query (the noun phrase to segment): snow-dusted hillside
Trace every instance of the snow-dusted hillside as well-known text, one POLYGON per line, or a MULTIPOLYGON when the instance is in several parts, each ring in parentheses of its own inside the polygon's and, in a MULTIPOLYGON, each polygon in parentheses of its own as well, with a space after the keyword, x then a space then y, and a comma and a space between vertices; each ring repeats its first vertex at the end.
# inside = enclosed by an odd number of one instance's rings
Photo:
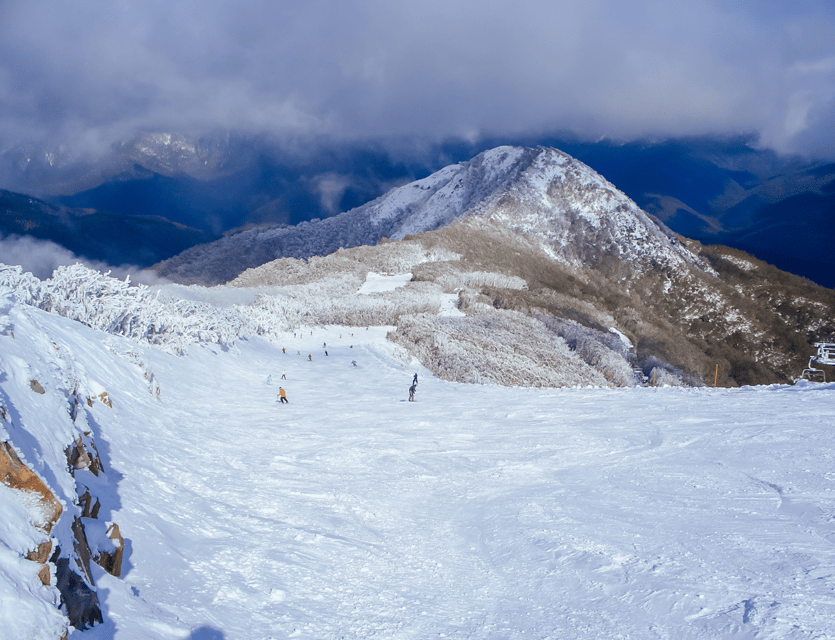
MULTIPOLYGON (((117 522, 122 538, 121 576, 88 563, 103 621, 85 632, 71 630, 70 639, 157 640, 318 638, 595 638, 760 639, 823 638, 835 635, 832 560, 835 489, 830 453, 835 445, 835 384, 741 388, 528 389, 442 382, 386 340, 386 327, 302 326, 274 332, 271 342, 250 335, 223 344, 195 343, 181 356, 22 304, 3 292, 0 308, 0 438, 61 502, 63 512, 49 535, 36 522, 42 512, 29 492, 0 485, 0 635, 11 638, 58 639, 67 624, 58 608, 54 563, 48 587, 37 578, 42 565, 23 556, 50 537, 70 560, 73 517, 82 519, 91 547, 107 543, 105 524, 117 522), (63 449, 79 438, 100 456, 99 476, 77 463, 73 478, 63 449), (101 502, 95 517, 84 513, 83 486, 101 502), (418 373, 416 402, 407 402, 407 389, 418 373), (278 385, 285 387, 290 404, 277 404, 278 385)), ((368 280, 355 295, 369 297, 403 289, 408 279, 380 276, 368 280)))
POLYGON ((699 263, 695 256, 676 242, 674 236, 662 223, 647 216, 629 199, 588 166, 553 148, 498 147, 480 154, 470 161, 447 167, 426 178, 395 189, 372 202, 332 218, 301 223, 292 227, 261 227, 230 235, 210 244, 197 246, 155 266, 159 274, 179 282, 205 284, 227 282, 245 270, 282 257, 303 258, 328 255, 342 248, 377 244, 381 238, 399 239, 443 227, 473 216, 482 217, 510 233, 524 234, 549 251, 555 259, 577 266, 596 263, 606 256, 642 262, 645 268, 653 262, 675 267, 699 263))

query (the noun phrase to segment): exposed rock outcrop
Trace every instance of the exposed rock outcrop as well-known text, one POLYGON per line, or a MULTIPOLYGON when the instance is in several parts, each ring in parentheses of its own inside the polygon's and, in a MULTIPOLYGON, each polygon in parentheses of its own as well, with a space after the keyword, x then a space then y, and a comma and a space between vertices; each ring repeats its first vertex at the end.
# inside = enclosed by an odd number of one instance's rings
MULTIPOLYGON (((2 442, 0 446, 0 482, 10 488, 30 495, 35 494, 38 500, 37 509, 30 511, 34 518, 32 523, 35 528, 42 532, 45 536, 49 535, 63 512, 63 507, 52 492, 40 478, 25 465, 21 461, 14 449, 8 442, 2 442)), ((52 547, 52 541, 48 539, 38 544, 37 548, 30 551, 26 554, 26 558, 41 565, 38 575, 43 585, 49 585, 51 580, 51 572, 48 561, 52 547)))

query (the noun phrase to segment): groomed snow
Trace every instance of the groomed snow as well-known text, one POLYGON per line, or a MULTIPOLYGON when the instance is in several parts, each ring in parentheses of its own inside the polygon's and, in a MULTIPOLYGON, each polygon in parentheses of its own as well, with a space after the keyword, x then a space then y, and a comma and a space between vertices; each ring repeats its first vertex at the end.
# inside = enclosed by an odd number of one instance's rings
MULTIPOLYGON (((529 389, 463 385, 435 380, 421 367, 400 360, 381 328, 318 327, 291 334, 279 346, 257 339, 240 341, 234 350, 195 346, 182 358, 145 348, 29 308, 44 336, 0 336, 0 349, 39 348, 37 361, 57 352, 52 342, 73 354, 75 366, 106 387, 114 407, 96 403, 88 413, 116 500, 105 506, 127 541, 122 579, 94 568, 106 623, 89 631, 71 633, 72 640, 204 638, 231 640, 373 638, 672 638, 821 638, 835 636, 835 385, 725 389, 529 389), (130 352, 136 352, 160 385, 162 402, 153 397, 130 352), (415 403, 405 401, 415 372, 420 376, 415 403), (278 385, 286 387, 289 405, 277 404, 278 385)), ((19 427, 39 438, 36 407, 19 427)), ((0 623, 15 613, 4 589, 0 623)))

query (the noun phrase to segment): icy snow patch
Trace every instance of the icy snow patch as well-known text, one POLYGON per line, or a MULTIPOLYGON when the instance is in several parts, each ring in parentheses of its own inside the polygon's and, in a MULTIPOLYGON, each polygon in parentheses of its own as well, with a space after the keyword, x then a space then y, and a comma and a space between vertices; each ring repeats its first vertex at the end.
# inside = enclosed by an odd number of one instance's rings
POLYGON ((610 326, 609 331, 619 337, 623 343, 628 349, 632 349, 633 345, 627 336, 615 328, 611 327, 610 326))
POLYGON ((359 294, 366 294, 391 291, 397 288, 404 286, 412 280, 412 273, 398 274, 392 274, 368 272, 365 283, 361 286, 357 292, 359 294))

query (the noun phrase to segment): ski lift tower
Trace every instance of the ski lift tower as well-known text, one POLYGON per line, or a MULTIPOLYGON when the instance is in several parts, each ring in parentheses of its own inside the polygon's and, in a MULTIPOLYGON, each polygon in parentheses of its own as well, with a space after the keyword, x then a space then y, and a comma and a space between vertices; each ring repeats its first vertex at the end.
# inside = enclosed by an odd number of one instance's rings
POLYGON ((817 349, 817 353, 810 358, 807 368, 803 370, 800 378, 815 382, 825 382, 825 373, 822 369, 814 369, 813 364, 815 362, 822 365, 835 365, 835 342, 822 342, 813 344, 817 349))

